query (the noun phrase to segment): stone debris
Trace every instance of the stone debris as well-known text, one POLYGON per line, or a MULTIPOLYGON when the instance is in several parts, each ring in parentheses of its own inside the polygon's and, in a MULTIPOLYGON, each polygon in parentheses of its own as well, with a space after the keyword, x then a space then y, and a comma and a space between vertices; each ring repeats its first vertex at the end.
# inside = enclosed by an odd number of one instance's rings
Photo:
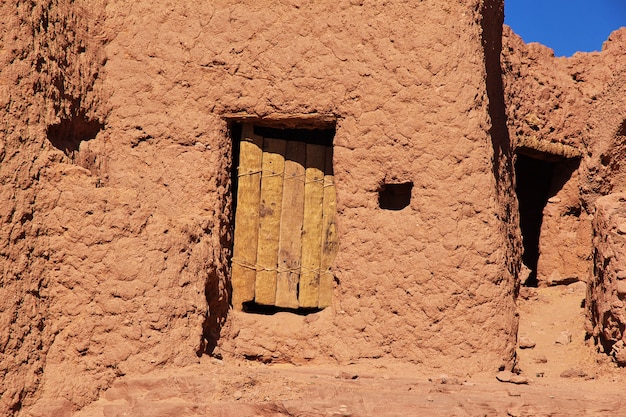
POLYGON ((518 343, 520 349, 530 349, 535 348, 536 344, 533 340, 526 336, 523 336, 519 338, 518 343))
POLYGON ((335 375, 335 378, 339 379, 354 380, 355 380, 359 378, 358 374, 343 371, 335 375))
POLYGON ((569 369, 564 371, 560 374, 561 379, 562 378, 583 378, 587 377, 587 375, 584 371, 577 369, 569 369))
POLYGON ((623 341, 624 340, 620 340, 613 345, 611 350, 611 354, 613 358, 618 365, 622 366, 626 365, 626 346, 623 341))
POLYGON ((522 286, 520 289, 519 293, 519 297, 520 297, 526 300, 536 300, 538 297, 538 293, 536 289, 530 287, 522 286))
POLYGON ((429 378, 429 382, 438 383, 446 385, 463 385, 463 382, 459 379, 455 377, 450 377, 446 374, 442 374, 437 377, 429 378))
POLYGON ((572 341, 572 336, 571 332, 567 331, 562 331, 559 336, 556 340, 555 343, 561 345, 567 345, 571 343, 572 341))
POLYGON ((496 379, 501 382, 504 382, 516 384, 528 384, 532 381, 528 378, 508 371, 503 371, 496 374, 496 379))

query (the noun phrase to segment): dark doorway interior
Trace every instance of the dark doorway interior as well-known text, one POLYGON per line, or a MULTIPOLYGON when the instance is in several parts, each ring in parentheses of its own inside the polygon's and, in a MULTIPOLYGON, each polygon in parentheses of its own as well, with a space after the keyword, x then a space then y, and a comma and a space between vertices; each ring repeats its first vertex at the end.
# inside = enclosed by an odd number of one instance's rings
MULTIPOLYGON (((537 267, 540 255, 540 240, 544 211, 549 198, 557 195, 570 180, 573 174, 578 168, 580 160, 576 158, 569 159, 555 155, 537 152, 533 153, 532 156, 518 152, 515 164, 516 184, 516 192, 519 204, 520 224, 522 235, 524 252, 522 258, 523 262, 531 271, 526 281, 521 284, 528 286, 538 286, 537 267)), ((563 215, 572 215, 578 217, 580 213, 580 205, 567 208, 563 215)))
POLYGON ((519 204, 521 233, 522 232, 524 252, 522 258, 524 264, 531 270, 531 274, 523 284, 527 286, 537 286, 537 267, 539 256, 539 241, 543 217, 543 211, 549 197, 550 189, 556 164, 548 161, 527 156, 522 154, 518 154, 515 166, 517 183, 516 190, 519 204))

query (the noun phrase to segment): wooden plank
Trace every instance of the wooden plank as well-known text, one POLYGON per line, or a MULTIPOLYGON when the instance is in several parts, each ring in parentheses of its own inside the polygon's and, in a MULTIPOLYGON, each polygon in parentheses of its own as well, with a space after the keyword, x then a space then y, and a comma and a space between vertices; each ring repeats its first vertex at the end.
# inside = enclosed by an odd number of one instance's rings
POLYGON ((299 306, 305 308, 317 308, 319 299, 319 288, 321 248, 322 240, 322 210, 324 189, 323 185, 324 171, 325 147, 322 145, 306 144, 306 159, 304 201, 304 213, 302 241, 302 270, 299 289, 299 306))
POLYGON ((334 183, 332 147, 328 146, 325 151, 324 187, 323 200, 322 235, 322 241, 320 267, 320 282, 318 307, 323 308, 327 307, 331 304, 334 284, 334 276, 331 269, 338 249, 338 243, 335 219, 336 219, 336 192, 334 183))
POLYGON ((283 179, 284 173, 286 140, 264 138, 261 185, 261 196, 259 210, 260 221, 259 226, 257 259, 256 261, 258 269, 256 278, 255 297, 255 303, 266 305, 274 305, 276 296, 277 266, 283 192, 283 179))
POLYGON ((286 147, 286 153, 280 234, 278 257, 278 267, 276 301, 275 306, 290 308, 298 308, 298 285, 300 277, 302 242, 302 232, 304 213, 304 195, 305 157, 306 143, 297 141, 288 141, 286 147))
POLYGON ((232 304, 235 309, 241 309, 243 303, 254 299, 256 272, 255 268, 257 253, 261 170, 263 138, 253 134, 252 125, 247 124, 243 126, 240 145, 238 175, 237 208, 235 219, 234 242, 232 264, 232 304))

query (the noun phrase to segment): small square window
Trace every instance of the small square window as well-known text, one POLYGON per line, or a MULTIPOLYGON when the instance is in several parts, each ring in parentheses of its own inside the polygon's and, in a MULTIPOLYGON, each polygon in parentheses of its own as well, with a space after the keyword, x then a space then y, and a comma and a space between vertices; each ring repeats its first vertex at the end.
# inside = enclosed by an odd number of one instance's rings
POLYGON ((400 210, 408 206, 410 203, 413 184, 412 182, 404 182, 406 183, 383 184, 379 191, 379 207, 388 210, 400 210))

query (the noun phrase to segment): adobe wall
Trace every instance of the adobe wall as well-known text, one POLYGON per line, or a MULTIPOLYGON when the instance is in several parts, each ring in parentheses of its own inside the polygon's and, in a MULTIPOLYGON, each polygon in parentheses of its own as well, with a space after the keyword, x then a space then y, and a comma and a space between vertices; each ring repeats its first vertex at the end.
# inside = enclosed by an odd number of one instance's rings
POLYGON ((581 58, 580 66, 584 69, 586 78, 594 80, 596 85, 592 96, 593 106, 587 122, 589 133, 584 136, 588 156, 583 166, 584 174, 589 180, 584 183, 582 191, 584 204, 592 208, 598 197, 612 193, 626 191, 624 172, 625 168, 623 162, 626 155, 624 147, 626 112, 626 29, 622 28, 612 33, 604 44, 602 53, 581 58))
POLYGON ((588 122, 589 128, 593 133, 589 145, 584 171, 589 181, 584 184, 583 193, 583 202, 596 210, 593 222, 594 262, 590 274, 586 303, 587 307, 587 332, 594 340, 600 350, 612 356, 616 363, 621 366, 626 366, 623 329, 626 324, 624 313, 624 300, 626 293, 623 280, 626 263, 624 256, 624 219, 626 204, 624 193, 626 189, 625 180, 626 134, 626 30, 623 28, 612 33, 603 48, 602 54, 604 58, 602 64, 593 66, 590 71, 605 80, 605 86, 598 96, 588 122))
MULTIPOLYGON (((63 182, 72 185, 62 192, 74 193, 93 188, 94 179, 86 175, 86 170, 67 163, 67 158, 53 148, 46 138, 47 127, 75 117, 78 122, 91 119, 96 126, 105 113, 105 103, 96 91, 95 82, 105 60, 100 35, 102 28, 97 22, 105 10, 94 6, 88 19, 83 8, 68 1, 42 1, 34 2, 3 2, 0 11, 3 17, 0 57, 0 228, 0 415, 12 415, 34 399, 44 377, 44 369, 51 367, 63 337, 79 328, 81 336, 93 333, 94 322, 70 323, 75 318, 81 318, 77 310, 87 304, 79 292, 80 274, 66 275, 61 270, 81 269, 80 263, 64 263, 66 254, 85 257, 84 251, 72 254, 73 246, 65 246, 62 251, 55 250, 55 241, 62 238, 62 226, 55 228, 51 222, 51 210, 63 210, 64 203, 57 202, 63 182), (77 293, 70 293, 70 286, 75 286, 77 293)), ((68 229, 82 222, 84 200, 78 200, 64 219, 68 229)), ((74 377, 78 370, 71 361, 65 364, 66 376, 74 377)), ((92 380, 88 387, 91 399, 100 381, 92 380)), ((103 367, 99 371, 100 375, 112 372, 103 367)), ((68 349, 67 355, 78 355, 73 349, 68 349)), ((106 336, 102 330, 98 336, 103 341, 106 336)))
POLYGON ((509 129, 512 145, 516 152, 554 161, 560 176, 553 178, 544 211, 539 246, 538 280, 540 285, 548 285, 573 279, 589 281, 592 264, 592 222, 597 197, 623 190, 623 161, 624 151, 619 131, 624 119, 624 71, 625 29, 613 31, 599 53, 579 53, 569 58, 555 58, 551 49, 536 43, 526 44, 506 26, 504 32, 503 73, 509 129))
POLYGON ((625 325, 623 299, 626 293, 622 282, 625 266, 621 254, 623 250, 624 172, 626 128, 626 29, 622 28, 612 33, 604 44, 601 52, 577 54, 569 58, 555 58, 550 49, 538 44, 525 44, 506 27, 503 53, 503 65, 509 127, 515 148, 527 153, 529 147, 538 157, 580 155, 569 162, 576 167, 568 178, 563 178, 544 207, 540 241, 539 283, 545 285, 571 277, 587 281, 587 332, 596 342, 600 350, 612 355, 618 364, 625 365, 624 346, 622 330, 625 325))
MULTIPOLYGON (((586 131, 586 119, 580 115, 589 113, 591 102, 588 83, 581 83, 578 65, 572 63, 575 58, 555 58, 552 49, 537 43, 525 44, 520 37, 504 26, 503 69, 508 126, 512 144, 517 159, 526 157, 525 161, 540 161, 530 167, 532 172, 524 172, 518 168, 516 183, 530 188, 526 193, 527 198, 536 197, 544 185, 546 194, 540 208, 541 228, 537 243, 532 236, 525 236, 530 246, 538 246, 539 256, 535 271, 539 285, 549 285, 577 280, 586 280, 591 258, 591 224, 588 211, 583 210, 579 188, 579 172, 580 158, 585 152, 582 139, 586 131), (524 175, 530 178, 518 178, 524 175)), ((525 272, 521 278, 522 284, 530 270, 524 268, 525 272)), ((526 203, 532 210, 534 202, 526 203)))
POLYGON ((16 47, 2 50, 0 191, 3 195, 0 258, 2 270, 0 329, 3 416, 33 406, 52 412, 80 408, 91 401, 118 376, 191 363, 202 353, 279 362, 348 362, 383 357, 422 364, 424 369, 466 374, 513 367, 517 326, 515 297, 520 245, 512 183, 512 163, 500 74, 502 4, 498 1, 443 2, 388 2, 322 1, 174 3, 48 0, 29 6, 15 2, 2 4, 2 15, 8 17, 2 42, 16 47), (232 241, 231 184, 232 149, 228 121, 243 117, 264 119, 335 120, 334 162, 340 247, 334 270, 336 282, 332 306, 316 314, 303 316, 286 313, 264 316, 229 311, 229 260, 232 241), (410 206, 398 212, 378 208, 378 191, 385 182, 414 183, 410 206))
MULTIPOLYGON (((333 307, 317 315, 302 317, 281 313, 269 317, 232 312, 216 353, 257 359, 263 361, 353 361, 388 356, 420 363, 429 368, 474 372, 512 365, 515 328, 514 283, 508 268, 509 242, 505 240, 492 162, 493 151, 484 59, 479 15, 468 5, 448 5, 442 13, 440 4, 422 3, 418 5, 359 6, 339 4, 334 10, 310 6, 281 8, 279 12, 300 29, 295 39, 281 39, 281 25, 265 24, 262 35, 243 35, 253 43, 237 56, 229 55, 226 67, 243 67, 248 73, 250 89, 231 102, 228 93, 220 100, 226 111, 244 108, 249 100, 255 105, 247 111, 257 115, 314 112, 339 115, 334 151, 335 180, 337 188, 339 252, 336 261, 337 282, 333 307), (378 209, 376 192, 385 182, 410 182, 414 184, 410 207, 396 212, 378 209), (301 54, 311 62, 289 62, 289 80, 272 83, 284 63, 269 59, 265 52, 268 39, 274 39, 278 49, 305 48, 301 54), (241 63, 258 53, 259 57, 252 67, 241 63), (306 23, 315 20, 328 23, 319 27, 306 23), (311 77, 321 72, 327 75, 322 80, 311 77), (284 91, 289 91, 288 101, 281 100, 284 91)), ((258 12, 247 11, 242 19, 256 21, 258 12)), ((267 53, 279 58, 279 51, 272 48, 267 53)))
POLYGON ((621 192, 598 198, 596 205, 596 212, 593 225, 594 235, 594 262, 592 279, 588 288, 586 301, 589 310, 587 328, 588 334, 593 337, 600 350, 611 355, 618 365, 622 366, 626 365, 626 350, 624 328, 626 321, 624 313, 626 294, 626 236, 626 194, 621 192))

